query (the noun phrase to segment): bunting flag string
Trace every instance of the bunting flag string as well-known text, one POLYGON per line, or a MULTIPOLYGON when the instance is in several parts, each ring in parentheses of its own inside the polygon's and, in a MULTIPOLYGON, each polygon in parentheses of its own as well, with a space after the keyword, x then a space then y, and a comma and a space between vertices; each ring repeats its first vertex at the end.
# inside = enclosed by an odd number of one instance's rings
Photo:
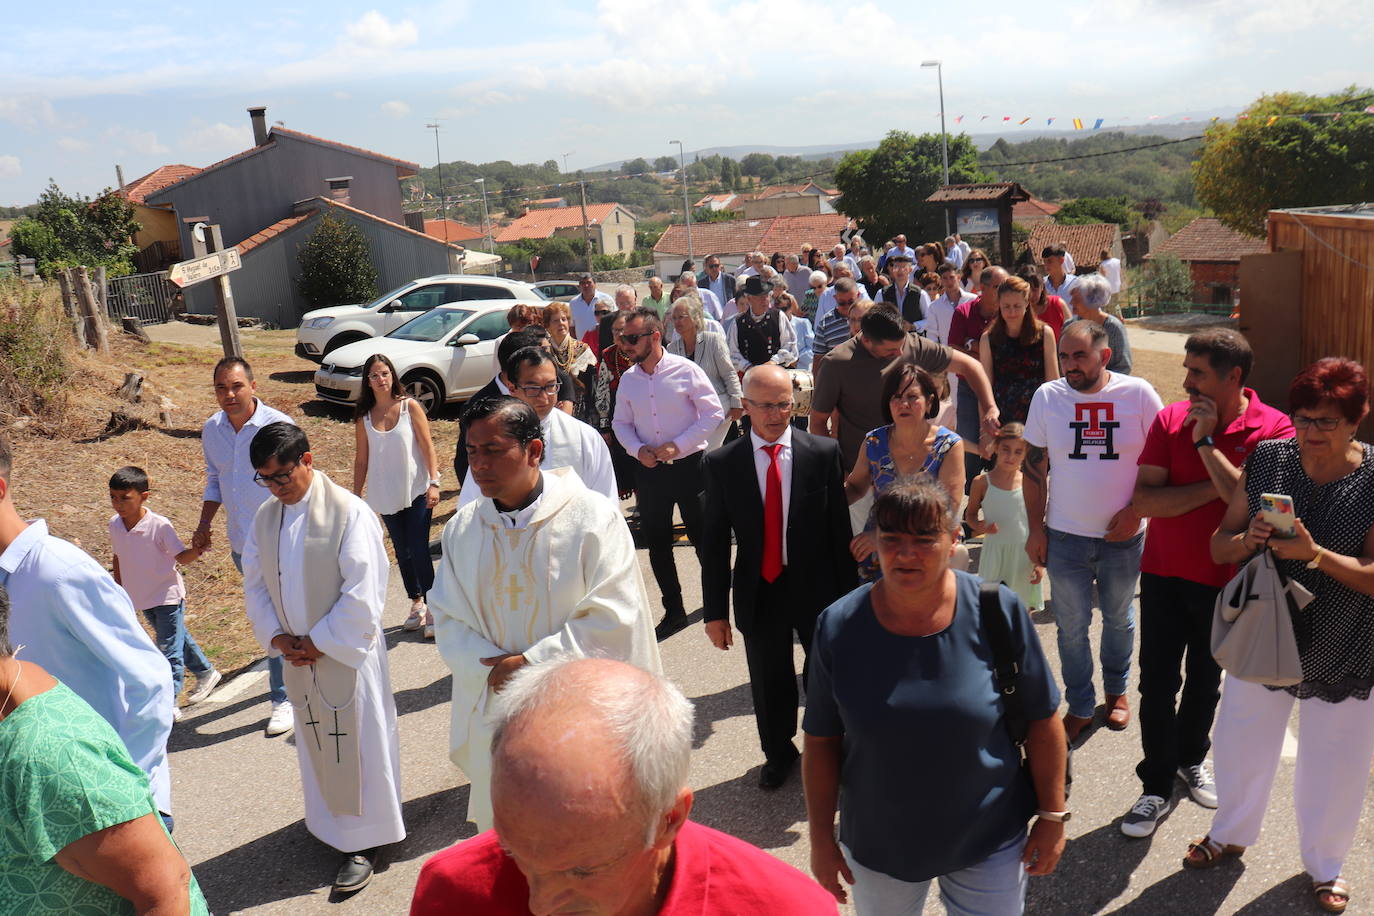
MULTIPOLYGON (((1309 121, 1324 119, 1338 120, 1344 116, 1374 114, 1374 104, 1354 111, 1311 112, 1294 114, 1256 115, 1265 119, 1265 126, 1271 126, 1281 120, 1294 119, 1309 121)), ((1078 117, 1068 118, 1074 130, 1101 130, 1111 121, 1121 124, 1138 123, 1140 119, 1127 116, 1087 118, 1078 117), (1091 127, 1087 126, 1088 120, 1092 120, 1091 127)), ((1202 117, 1194 116, 1180 116, 1179 122, 1205 121, 1210 124, 1233 120, 1239 121, 1251 118, 1250 114, 1242 113, 1230 118, 1219 116, 1202 117)), ((980 123, 991 119, 1022 126, 1031 122, 1035 117, 1007 115, 997 116, 984 114, 977 117, 980 123)), ((952 117, 955 124, 960 124, 974 116, 967 114, 958 114, 952 117)), ((1057 116, 1045 118, 1045 124, 1050 127, 1058 120, 1065 120, 1057 116)), ((1144 120, 1155 121, 1163 119, 1162 115, 1150 115, 1144 120)))

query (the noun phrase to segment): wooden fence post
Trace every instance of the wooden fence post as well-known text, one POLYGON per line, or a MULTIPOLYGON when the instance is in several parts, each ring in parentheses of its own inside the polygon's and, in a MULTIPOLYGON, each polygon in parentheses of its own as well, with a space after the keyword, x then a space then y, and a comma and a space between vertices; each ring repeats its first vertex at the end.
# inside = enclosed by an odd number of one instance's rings
POLYGON ((70 268, 63 268, 58 271, 57 276, 61 291, 64 310, 71 325, 73 336, 79 346, 84 349, 88 347, 84 323, 79 305, 76 300, 70 268))
POLYGON ((94 269, 93 283, 97 301, 101 309, 102 315, 108 323, 109 312, 107 270, 105 266, 100 266, 94 269))
POLYGON ((77 295, 86 324, 87 339, 94 342, 95 347, 101 354, 109 354, 109 344, 107 326, 92 288, 88 270, 84 267, 75 268, 76 279, 75 283, 77 295))

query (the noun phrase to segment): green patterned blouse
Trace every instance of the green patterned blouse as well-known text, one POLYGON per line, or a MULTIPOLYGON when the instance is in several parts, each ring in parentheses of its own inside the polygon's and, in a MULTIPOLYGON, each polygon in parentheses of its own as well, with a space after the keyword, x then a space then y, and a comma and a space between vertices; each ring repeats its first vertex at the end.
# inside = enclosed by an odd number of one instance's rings
MULTIPOLYGON (((105 887, 74 876, 58 865, 54 857, 67 845, 90 834, 156 812, 146 775, 135 765, 115 732, 88 704, 60 682, 54 687, 25 701, 0 723, 0 916, 54 914, 69 916, 104 916, 134 913, 132 904, 105 887)), ((201 916, 210 912, 193 875, 190 882, 191 914, 201 916)))

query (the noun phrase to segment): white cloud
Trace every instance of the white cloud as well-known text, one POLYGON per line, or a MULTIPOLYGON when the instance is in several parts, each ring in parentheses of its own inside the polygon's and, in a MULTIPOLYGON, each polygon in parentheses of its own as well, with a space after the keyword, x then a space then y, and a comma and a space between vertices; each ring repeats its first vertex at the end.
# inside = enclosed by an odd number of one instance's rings
POLYGON ((142 131, 121 126, 109 128, 105 132, 105 137, 115 143, 118 149, 130 151, 147 155, 160 155, 169 152, 169 148, 159 142, 156 134, 152 131, 142 131))
POLYGON ((418 40, 418 29, 412 20, 406 19, 393 23, 387 20, 385 16, 376 10, 370 10, 357 20, 346 25, 345 30, 348 43, 360 50, 378 52, 395 50, 415 44, 418 40))
POLYGON ((251 128, 246 126, 232 126, 223 122, 219 122, 192 129, 182 135, 179 145, 188 150, 224 153, 245 149, 253 145, 251 128))
POLYGON ((89 148, 89 143, 78 138, 66 136, 57 139, 57 144, 61 149, 72 152, 81 151, 89 148))
POLYGON ((26 131, 56 125, 57 118, 51 103, 44 98, 22 97, 14 97, 0 98, 0 120, 5 120, 26 131))
POLYGON ((348 100, 352 98, 351 93, 340 90, 332 93, 333 98, 340 100, 348 100))
POLYGON ((11 155, 4 155, 0 157, 0 177, 18 177, 22 172, 22 168, 19 157, 11 155))
POLYGON ((395 100, 383 102, 380 107, 382 112, 389 117, 398 118, 403 118, 409 115, 411 111, 410 105, 403 101, 395 100))

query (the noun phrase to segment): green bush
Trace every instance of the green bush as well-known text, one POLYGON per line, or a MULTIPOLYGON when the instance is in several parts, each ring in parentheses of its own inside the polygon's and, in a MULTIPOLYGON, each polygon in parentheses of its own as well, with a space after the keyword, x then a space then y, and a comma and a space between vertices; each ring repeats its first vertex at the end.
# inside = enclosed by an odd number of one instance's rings
POLYGON ((314 308, 369 301, 378 295, 378 271, 374 265, 367 240, 358 227, 349 221, 326 214, 308 241, 298 247, 298 260, 301 270, 297 286, 303 298, 314 308))
POLYGON ((49 419, 59 414, 67 397, 72 370, 69 358, 72 336, 70 321, 61 307, 55 285, 37 286, 26 283, 13 276, 0 278, 0 413, 49 419))
POLYGON ((1142 303, 1146 305, 1160 305, 1191 302, 1193 295, 1193 284, 1189 267, 1178 258, 1170 254, 1155 255, 1146 263, 1139 291, 1142 303))

